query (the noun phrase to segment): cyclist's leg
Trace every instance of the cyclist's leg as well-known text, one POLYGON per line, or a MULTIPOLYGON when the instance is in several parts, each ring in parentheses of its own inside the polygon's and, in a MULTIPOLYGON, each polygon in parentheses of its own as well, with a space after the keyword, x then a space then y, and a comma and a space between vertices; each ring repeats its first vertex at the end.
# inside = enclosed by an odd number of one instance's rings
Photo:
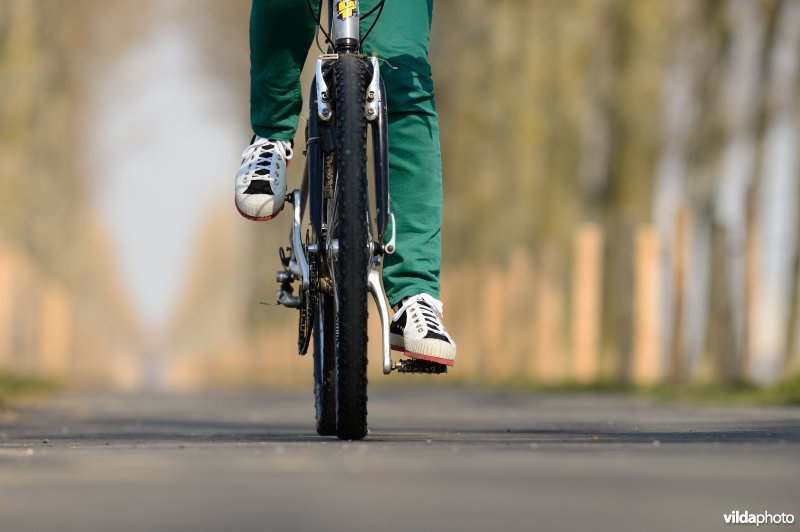
MULTIPOLYGON (((427 60, 433 0, 387 0, 379 21, 365 43, 366 53, 375 51, 392 65, 383 64, 381 70, 388 94, 391 191, 392 209, 396 217, 397 231, 397 252, 385 257, 383 272, 384 284, 390 304, 396 306, 405 297, 423 293, 439 298, 440 289, 442 181, 438 118, 435 108, 431 68, 427 60)), ((377 0, 362 0, 361 10, 364 14, 375 5, 377 0)), ((362 22, 362 33, 371 25, 371 18, 362 22)))
MULTIPOLYGON (((253 0, 250 21, 251 99, 251 124, 255 134, 273 140, 292 140, 296 131, 298 118, 302 105, 302 95, 300 79, 301 70, 314 36, 315 24, 309 12, 306 0, 253 0)), ((321 0, 311 0, 315 10, 321 0)))

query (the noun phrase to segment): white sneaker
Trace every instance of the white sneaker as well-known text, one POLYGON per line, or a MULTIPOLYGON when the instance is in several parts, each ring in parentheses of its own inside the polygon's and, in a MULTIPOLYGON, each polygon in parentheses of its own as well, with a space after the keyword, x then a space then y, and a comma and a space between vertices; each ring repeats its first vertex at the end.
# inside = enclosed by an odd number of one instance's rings
POLYGON ((392 349, 402 351, 411 358, 425 360, 450 366, 454 365, 456 354, 456 347, 455 343, 447 332, 442 322, 443 303, 428 294, 420 294, 415 296, 404 299, 400 307, 397 311, 390 325, 390 339, 392 349))
POLYGON ((273 141, 256 135, 242 155, 243 159, 235 180, 235 204, 241 215, 250 220, 263 221, 272 219, 283 209, 286 191, 286 175, 288 163, 293 154, 291 141, 273 141))

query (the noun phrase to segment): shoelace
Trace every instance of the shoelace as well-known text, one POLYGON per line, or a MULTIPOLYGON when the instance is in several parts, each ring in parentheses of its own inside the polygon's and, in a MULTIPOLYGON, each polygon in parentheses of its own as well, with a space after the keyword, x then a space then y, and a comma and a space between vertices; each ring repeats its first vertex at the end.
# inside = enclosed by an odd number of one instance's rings
POLYGON ((243 159, 243 164, 248 161, 249 169, 250 179, 263 180, 274 182, 272 175, 272 166, 275 161, 274 154, 278 153, 284 157, 287 161, 291 159, 293 155, 293 151, 289 142, 281 141, 271 141, 262 137, 256 137, 255 141, 245 149, 242 155, 243 159))
POLYGON ((421 294, 410 298, 405 301, 395 315, 393 321, 399 320, 405 312, 410 312, 409 316, 418 324, 419 318, 423 319, 428 328, 434 332, 447 337, 447 333, 442 324, 440 318, 443 314, 443 303, 437 299, 427 294, 421 294), (419 315, 409 310, 414 304, 418 304, 419 315))

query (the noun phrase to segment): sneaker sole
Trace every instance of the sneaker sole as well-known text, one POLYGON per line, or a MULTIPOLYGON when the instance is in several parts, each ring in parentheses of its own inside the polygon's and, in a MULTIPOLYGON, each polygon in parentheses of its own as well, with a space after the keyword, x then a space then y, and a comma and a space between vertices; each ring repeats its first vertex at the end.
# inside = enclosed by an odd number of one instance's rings
MULTIPOLYGON (((410 351, 404 346, 394 343, 390 344, 391 349, 400 352, 402 352, 407 356, 411 358, 437 363, 452 367, 455 362, 455 358, 446 358, 434 355, 418 353, 414 351, 410 351)), ((396 338, 392 340, 396 342, 396 338)), ((398 335, 392 335, 396 337, 398 335)))
POLYGON ((267 221, 273 219, 281 213, 285 206, 285 203, 281 205, 280 209, 275 213, 269 216, 263 217, 256 217, 245 213, 237 206, 239 205, 234 202, 237 210, 241 216, 249 220, 254 221, 267 221))

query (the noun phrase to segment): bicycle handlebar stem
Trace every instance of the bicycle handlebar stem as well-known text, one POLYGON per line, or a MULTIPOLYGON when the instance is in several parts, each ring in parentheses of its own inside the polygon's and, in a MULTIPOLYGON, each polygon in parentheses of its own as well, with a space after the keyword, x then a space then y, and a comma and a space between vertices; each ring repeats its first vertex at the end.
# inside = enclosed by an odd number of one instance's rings
POLYGON ((346 53, 356 53, 359 51, 360 5, 359 0, 330 0, 329 5, 329 9, 333 41, 337 52, 346 53))

